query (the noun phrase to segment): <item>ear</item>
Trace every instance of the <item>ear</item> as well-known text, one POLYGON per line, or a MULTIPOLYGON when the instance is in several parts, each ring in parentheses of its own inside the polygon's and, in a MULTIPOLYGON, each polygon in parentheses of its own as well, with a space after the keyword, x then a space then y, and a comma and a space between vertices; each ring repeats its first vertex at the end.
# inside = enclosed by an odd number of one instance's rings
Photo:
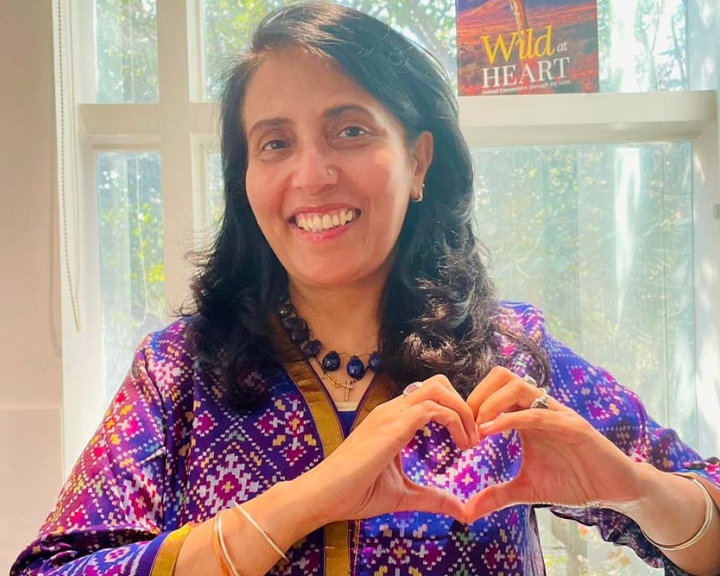
POLYGON ((422 192, 427 172, 432 162, 434 148, 432 132, 427 131, 423 131, 416 139, 412 147, 413 185, 411 195, 417 200, 416 196, 422 199, 422 192))

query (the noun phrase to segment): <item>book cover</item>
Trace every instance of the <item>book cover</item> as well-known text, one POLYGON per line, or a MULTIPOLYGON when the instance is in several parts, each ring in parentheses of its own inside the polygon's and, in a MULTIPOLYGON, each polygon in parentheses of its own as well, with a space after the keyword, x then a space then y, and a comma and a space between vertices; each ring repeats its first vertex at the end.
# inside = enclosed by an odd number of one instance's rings
POLYGON ((599 90, 598 37, 596 0, 456 0, 457 15, 458 70, 460 95, 593 92, 599 90))

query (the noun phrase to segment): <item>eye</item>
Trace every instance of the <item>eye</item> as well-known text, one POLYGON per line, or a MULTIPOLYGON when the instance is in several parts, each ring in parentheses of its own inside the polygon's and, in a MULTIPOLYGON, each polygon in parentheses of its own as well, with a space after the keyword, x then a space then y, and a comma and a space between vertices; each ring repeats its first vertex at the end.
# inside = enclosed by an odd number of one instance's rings
POLYGON ((357 126, 348 126, 343 128, 338 135, 342 138, 355 138, 369 134, 364 128, 357 126))
POLYGON ((287 147, 287 144, 284 140, 274 139, 269 141, 262 145, 261 151, 268 151, 279 150, 287 147))

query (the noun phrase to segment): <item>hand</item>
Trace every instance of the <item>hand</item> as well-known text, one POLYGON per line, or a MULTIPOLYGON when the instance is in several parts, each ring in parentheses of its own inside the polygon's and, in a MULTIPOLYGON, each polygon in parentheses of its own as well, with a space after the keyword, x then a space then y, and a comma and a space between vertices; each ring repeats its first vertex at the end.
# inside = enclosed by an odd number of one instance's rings
POLYGON ((575 507, 592 505, 618 509, 639 499, 643 493, 638 468, 630 458, 574 411, 550 397, 548 401, 549 409, 530 408, 531 404, 541 396, 541 390, 506 369, 497 367, 488 374, 469 396, 468 403, 479 425, 479 432, 482 437, 515 429, 519 434, 522 446, 522 461, 518 475, 510 481, 488 487, 472 497, 466 504, 467 521, 471 522, 494 511, 516 504, 548 504, 575 507))
POLYGON ((465 507, 462 501, 451 493, 432 487, 419 486, 408 479, 403 472, 400 452, 412 439, 417 431, 432 421, 445 426, 458 446, 464 450, 478 444, 475 420, 470 408, 444 376, 435 376, 425 381, 412 393, 398 397, 375 408, 367 417, 330 456, 316 467, 298 479, 309 482, 318 498, 318 509, 323 516, 323 523, 342 520, 367 518, 393 512, 410 510, 444 514, 465 522, 465 507))

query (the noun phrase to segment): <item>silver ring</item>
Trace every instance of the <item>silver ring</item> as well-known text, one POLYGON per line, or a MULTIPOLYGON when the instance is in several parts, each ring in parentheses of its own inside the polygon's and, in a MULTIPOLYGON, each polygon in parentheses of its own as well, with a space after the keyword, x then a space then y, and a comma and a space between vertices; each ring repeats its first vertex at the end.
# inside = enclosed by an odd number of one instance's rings
POLYGON ((538 387, 538 383, 537 382, 532 376, 528 375, 527 375, 522 378, 522 380, 531 385, 534 387, 538 387))
POLYGON ((548 401, 550 397, 546 389, 544 388, 540 388, 541 393, 541 397, 537 398, 531 403, 530 408, 533 409, 542 409, 546 410, 550 409, 548 401))
POLYGON ((423 385, 423 381, 416 381, 406 386, 402 393, 405 397, 416 391, 423 385))

